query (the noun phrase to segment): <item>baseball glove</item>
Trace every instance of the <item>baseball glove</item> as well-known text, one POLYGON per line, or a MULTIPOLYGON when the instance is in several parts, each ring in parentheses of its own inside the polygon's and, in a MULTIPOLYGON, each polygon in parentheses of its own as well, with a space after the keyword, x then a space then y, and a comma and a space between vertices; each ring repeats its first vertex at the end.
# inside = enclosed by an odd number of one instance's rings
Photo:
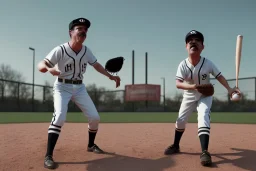
POLYGON ((122 68, 124 59, 123 57, 117 57, 115 58, 110 59, 106 62, 105 69, 105 70, 112 74, 115 73, 119 72, 122 68))
POLYGON ((202 95, 207 96, 212 96, 214 93, 214 88, 212 84, 200 84, 202 85, 197 85, 196 87, 197 91, 201 93, 202 95))

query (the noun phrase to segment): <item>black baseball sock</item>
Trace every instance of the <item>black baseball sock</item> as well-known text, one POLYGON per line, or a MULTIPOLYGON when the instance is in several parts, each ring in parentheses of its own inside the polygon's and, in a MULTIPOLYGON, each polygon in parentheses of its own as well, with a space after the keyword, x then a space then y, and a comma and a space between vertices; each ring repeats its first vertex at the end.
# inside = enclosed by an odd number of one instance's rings
POLYGON ((59 136, 59 134, 53 133, 48 133, 48 138, 47 151, 46 156, 51 155, 52 157, 54 149, 59 136))
POLYGON ((97 132, 98 131, 89 131, 91 130, 88 131, 89 135, 88 147, 92 147, 94 144, 95 139, 97 132))
POLYGON ((199 136, 201 145, 202 151, 208 150, 209 140, 209 135, 207 134, 202 134, 199 136))
POLYGON ((175 135, 174 144, 175 146, 179 146, 180 140, 184 132, 184 129, 177 129, 176 127, 175 131, 175 135))

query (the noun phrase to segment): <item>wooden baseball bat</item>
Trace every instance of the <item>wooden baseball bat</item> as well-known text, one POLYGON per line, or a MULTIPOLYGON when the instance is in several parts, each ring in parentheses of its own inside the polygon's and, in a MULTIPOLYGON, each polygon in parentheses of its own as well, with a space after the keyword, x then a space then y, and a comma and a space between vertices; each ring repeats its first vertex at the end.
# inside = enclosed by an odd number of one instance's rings
POLYGON ((242 45, 243 37, 242 35, 238 35, 237 37, 236 48, 236 57, 235 61, 237 62, 235 62, 236 68, 236 86, 238 89, 238 80, 240 69, 241 54, 242 50, 242 45))

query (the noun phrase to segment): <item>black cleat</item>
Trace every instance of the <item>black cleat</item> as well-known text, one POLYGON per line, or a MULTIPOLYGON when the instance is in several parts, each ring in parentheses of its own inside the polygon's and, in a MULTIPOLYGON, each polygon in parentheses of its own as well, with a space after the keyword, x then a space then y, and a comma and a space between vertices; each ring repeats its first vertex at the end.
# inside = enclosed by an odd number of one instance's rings
POLYGON ((49 155, 45 157, 44 163, 44 167, 50 169, 55 169, 56 168, 56 164, 53 159, 52 156, 49 155))
POLYGON ((92 152, 100 154, 106 153, 95 144, 91 147, 87 147, 87 151, 90 152, 92 152))
POLYGON ((168 147, 167 146, 167 150, 166 148, 164 152, 165 155, 169 155, 177 153, 181 152, 180 151, 180 150, 179 146, 177 146, 173 144, 174 145, 172 145, 168 147))
POLYGON ((207 151, 203 151, 200 157, 201 162, 202 166, 211 166, 212 162, 210 153, 207 151))

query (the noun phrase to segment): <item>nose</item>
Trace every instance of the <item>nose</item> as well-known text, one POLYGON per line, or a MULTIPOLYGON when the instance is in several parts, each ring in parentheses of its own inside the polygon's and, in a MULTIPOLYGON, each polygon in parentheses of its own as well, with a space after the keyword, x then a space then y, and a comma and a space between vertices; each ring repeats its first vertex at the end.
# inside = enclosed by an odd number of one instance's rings
POLYGON ((193 39, 192 38, 191 43, 195 43, 196 41, 197 40, 193 39))
POLYGON ((82 28, 82 30, 81 31, 85 33, 87 32, 87 28, 82 28))
POLYGON ((190 45, 196 45, 197 43, 198 42, 194 39, 190 41, 190 45))

